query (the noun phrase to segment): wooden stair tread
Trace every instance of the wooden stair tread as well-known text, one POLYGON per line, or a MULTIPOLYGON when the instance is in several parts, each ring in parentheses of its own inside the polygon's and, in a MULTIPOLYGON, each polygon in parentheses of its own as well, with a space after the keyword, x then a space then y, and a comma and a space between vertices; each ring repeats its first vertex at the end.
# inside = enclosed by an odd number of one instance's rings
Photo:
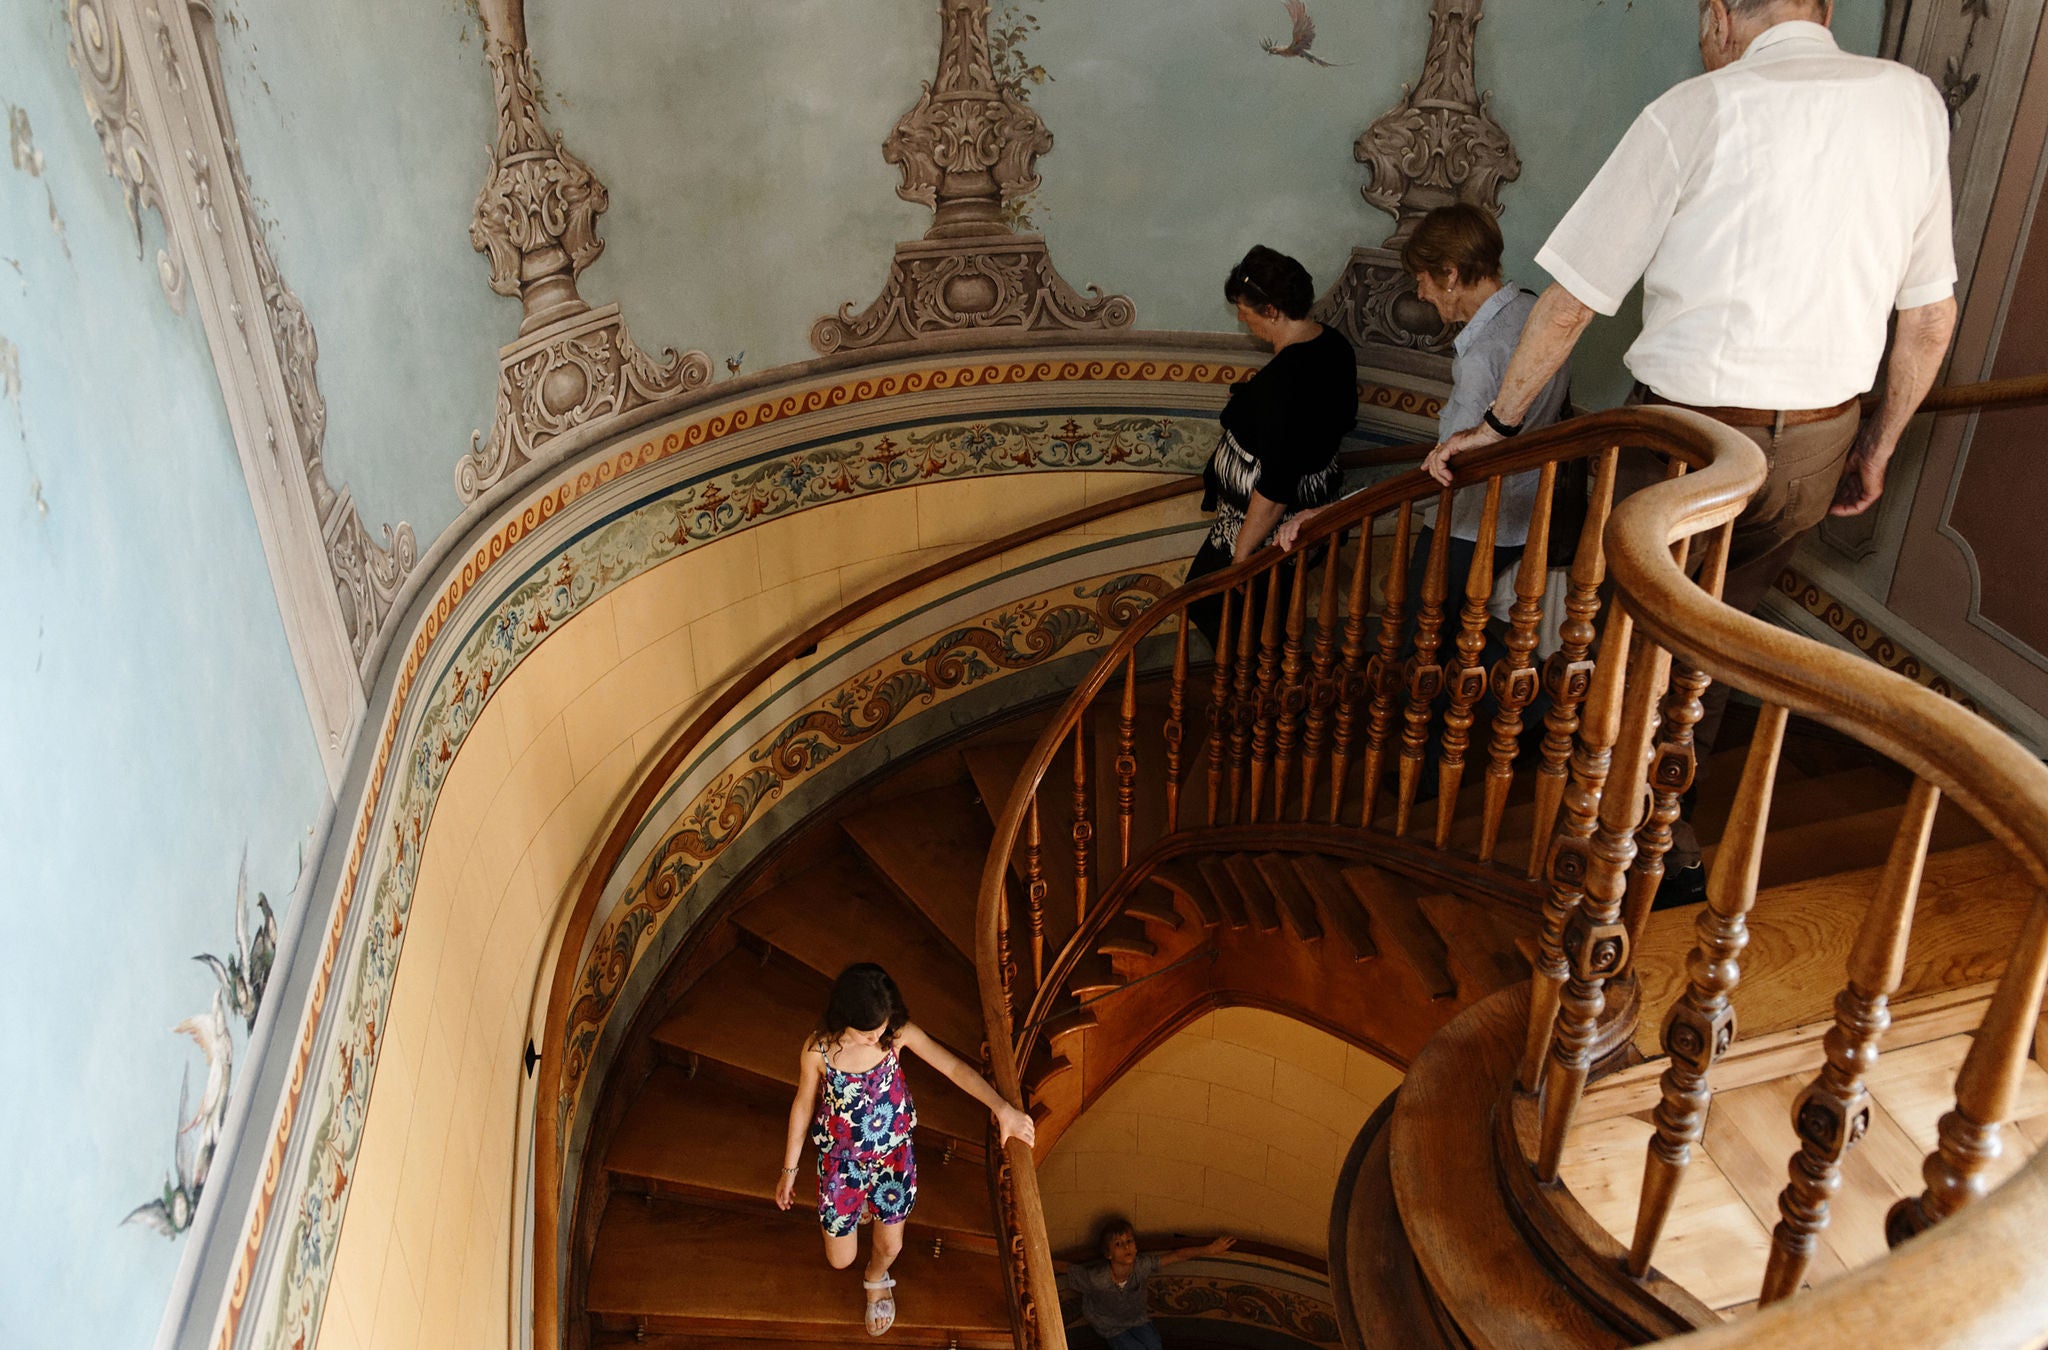
MULTIPOLYGON (((1880 868, 1867 868, 1762 891, 1748 919, 1749 941, 1742 958, 1744 970, 1772 972, 1769 981, 1745 980, 1732 995, 1743 1039, 1827 1018, 1833 994, 1846 982, 1846 961, 1877 884, 1880 868)), ((1903 978, 1892 1003, 1997 978, 2015 944, 2034 891, 2032 880, 2001 844, 1989 841, 1930 854, 1925 864, 1903 978)), ((1652 912, 1633 958, 1644 1008, 1661 1010, 1683 991, 1700 906, 1652 912)), ((1659 1055, 1657 1016, 1645 1016, 1635 1043, 1648 1056, 1659 1055)))
MULTIPOLYGON (((788 1118, 788 1104, 751 1100, 703 1080, 690 1080, 678 1069, 656 1069, 619 1126, 605 1160, 608 1170, 656 1184, 724 1196, 772 1200, 775 1178, 772 1160, 788 1118)), ((927 1227, 992 1238, 994 1232, 985 1179, 978 1164, 932 1152, 928 1143, 919 1149, 919 1197, 912 1221, 927 1227)), ((814 1151, 807 1144, 798 1182, 799 1205, 811 1204, 814 1151)))
MULTIPOLYGON (((697 1054, 794 1089, 800 1050, 824 1006, 830 983, 807 972, 795 973, 772 961, 764 965, 746 951, 737 951, 720 960, 679 998, 666 1018, 654 1029, 653 1040, 675 1052, 697 1054)), ((906 1073, 924 1125, 977 1144, 985 1137, 987 1111, 914 1056, 906 1060, 906 1073)))
POLYGON ((1357 897, 1344 882, 1336 865, 1320 854, 1297 854, 1292 857, 1292 865, 1306 888, 1314 895, 1322 913, 1342 936, 1357 960, 1368 960, 1379 956, 1378 947, 1372 936, 1369 917, 1357 897))
POLYGON ((1245 900, 1236 882, 1225 867, 1223 859, 1213 854, 1202 854, 1195 859, 1195 868, 1203 886, 1212 897, 1222 918, 1234 929, 1244 929, 1251 925, 1251 916, 1245 900))
POLYGON ((733 922, 832 979, 846 966, 863 960, 883 964, 897 983, 914 1020, 955 1052, 972 1055, 985 1037, 972 965, 945 942, 924 932, 902 908, 900 900, 855 857, 844 855, 827 859, 750 900, 733 922))
POLYGON ((1265 882, 1253 857, 1249 854, 1233 853, 1222 856, 1221 860, 1224 871, 1235 888, 1253 925, 1265 933, 1278 932, 1280 925, 1277 902, 1265 882))
POLYGON ((1323 935, 1323 928, 1317 913, 1315 902, 1292 865, 1292 854, 1266 853, 1254 859, 1257 870, 1277 902, 1280 912, 1297 939, 1304 941, 1319 941, 1323 935))
MULTIPOLYGON (((1903 804, 1864 811, 1852 816, 1819 820, 1782 829, 1774 825, 1765 837, 1759 887, 1770 888, 1830 876, 1849 869, 1879 866, 1885 860, 1903 814, 1903 804)), ((1954 804, 1945 801, 1937 812, 1928 845, 1930 851, 1948 850, 1984 841, 1987 833, 1954 804)), ((1717 847, 1703 849, 1703 858, 1710 866, 1717 847)))
POLYGON ((1148 879, 1187 902, 1204 925, 1214 927, 1223 922, 1225 917, 1212 888, 1197 866, 1185 857, 1177 857, 1155 864, 1148 879))
MULTIPOLYGON (((741 1214, 675 1201, 648 1202, 618 1196, 606 1207, 590 1263, 585 1306, 596 1317, 658 1320, 662 1331, 701 1326, 708 1330, 799 1333, 814 1325, 835 1336, 843 1326, 858 1330, 863 1298, 857 1271, 833 1272, 824 1261, 814 1212, 741 1214)), ((891 1338, 940 1345, 950 1333, 976 1337, 975 1344, 1008 1345, 1010 1336, 1008 1312, 997 1258, 950 1245, 935 1259, 928 1241, 920 1241, 913 1227, 892 1272, 898 1282, 898 1319, 891 1338)))
POLYGON ((1448 956, 1443 937, 1432 927, 1409 888, 1375 867, 1343 868, 1342 878, 1372 918, 1375 931, 1391 940, 1433 998, 1448 998, 1457 995, 1457 984, 1448 967, 1448 956))
POLYGON ((1533 915, 1520 924, 1501 905, 1444 894, 1420 896, 1418 903, 1432 926, 1444 938, 1448 965, 1459 988, 1471 997, 1484 996, 1530 976, 1532 968, 1517 948, 1518 939, 1535 939, 1537 928, 1533 915))
POLYGON ((974 920, 980 880, 993 835, 985 815, 956 787, 922 793, 845 817, 840 824, 879 873, 970 961, 974 950, 974 920))

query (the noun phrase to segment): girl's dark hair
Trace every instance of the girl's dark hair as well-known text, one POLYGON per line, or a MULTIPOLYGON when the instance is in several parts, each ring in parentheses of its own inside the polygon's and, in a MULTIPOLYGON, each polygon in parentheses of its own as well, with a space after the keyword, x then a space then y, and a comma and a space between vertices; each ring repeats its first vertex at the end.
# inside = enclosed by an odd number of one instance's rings
POLYGON ((1232 305, 1241 301, 1257 309, 1274 309, 1289 318, 1298 320, 1306 317, 1314 301, 1313 281, 1307 270, 1294 258, 1262 245, 1251 248, 1230 273, 1225 286, 1225 297, 1232 305))
POLYGON ((848 967, 837 977, 817 1029, 819 1044, 828 1046, 837 1043, 849 1028, 864 1031, 879 1026, 885 1027, 880 1042, 885 1049, 893 1046, 896 1035, 908 1021, 907 1009, 897 985, 882 967, 873 963, 858 963, 848 967))

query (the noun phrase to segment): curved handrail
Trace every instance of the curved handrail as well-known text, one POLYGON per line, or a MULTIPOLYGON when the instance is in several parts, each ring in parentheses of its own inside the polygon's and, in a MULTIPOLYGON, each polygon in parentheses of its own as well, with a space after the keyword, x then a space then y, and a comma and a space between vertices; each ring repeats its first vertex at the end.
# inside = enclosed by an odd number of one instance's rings
MULTIPOLYGON (((1593 455, 1619 443, 1661 452, 1678 468, 1668 481, 1637 493, 1615 506, 1603 537, 1622 619, 1610 625, 1586 705, 1587 726, 1574 752, 1569 824, 1596 854, 1614 838, 1645 829, 1634 792, 1654 743, 1654 711, 1673 654, 1700 674, 1746 689, 1781 707, 1821 720, 1889 754, 1931 786, 1954 797, 2022 859, 2038 884, 2048 889, 2048 769, 1974 715, 1914 682, 1733 611, 1718 601, 1718 569, 1725 561, 1725 531, 1766 476, 1763 458, 1751 440, 1694 412, 1642 407, 1585 418, 1458 460, 1453 490, 1569 458, 1593 455), (1705 591, 1685 574, 1685 541, 1705 539, 1711 579, 1705 591), (1616 767, 1618 789, 1603 814, 1600 797, 1610 760, 1616 767), (1649 641, 1629 646, 1631 620, 1649 641), (2009 820, 1993 804, 2012 812, 2016 803, 2028 804, 2009 820)), ((1010 992, 1007 879, 1030 817, 1033 876, 1036 868, 1037 795, 1070 736, 1076 747, 1076 849, 1084 865, 1087 851, 1080 748, 1082 720, 1121 670, 1125 680, 1124 756, 1128 759, 1130 691, 1138 646, 1176 615, 1182 622, 1175 667, 1176 699, 1186 657, 1186 615, 1191 602, 1245 588, 1243 669, 1248 669, 1256 581, 1267 579, 1260 649, 1261 698, 1268 692, 1276 661, 1276 620, 1285 558, 1270 549, 1164 597, 1110 645, 1035 743, 1001 812, 981 881, 976 922, 976 960, 997 1088, 1013 1100, 1023 1100, 1019 1062, 1031 1049, 1029 1034, 1017 1037, 1010 992)), ((1399 506, 1405 527, 1409 506, 1439 493, 1436 483, 1409 473, 1322 511, 1301 533, 1288 632, 1289 680, 1299 680, 1305 561, 1318 546, 1399 506)), ((1558 925, 1585 901, 1593 923, 1623 933, 1621 888, 1630 860, 1608 848, 1596 906, 1590 876, 1583 895, 1567 893, 1559 880, 1558 925)), ((1042 1213, 1022 1202, 1013 1218, 1021 1229, 1024 1287, 1041 1308, 1056 1299, 1042 1213)), ((2048 379, 1979 386, 1938 392, 1925 411, 2030 401, 2048 396, 2048 379)), ((2008 1025, 2040 1003, 2041 959, 2016 955, 1995 1005, 2008 1025)), ((1589 1010, 1574 963, 1571 1012, 1579 1015, 1570 1054, 1580 1056, 1576 1083, 1567 1068, 1559 1119, 1567 1123, 1583 1084, 1592 1019, 1598 1014, 1597 988, 1589 1010)), ((1972 1178, 1946 1154, 1948 1126, 1944 1123, 1944 1151, 1928 1161, 1930 1193, 1946 1185, 1950 1194, 1922 1224, 1969 1199, 1972 1178)), ((1008 1154, 1021 1202, 1035 1177, 1030 1149, 1012 1143, 1008 1154)), ((2036 1178, 2025 1195, 1995 1210, 2039 1214, 2048 1203, 2048 1183, 2036 1178)), ((1439 606, 1430 622, 1440 624, 1443 569, 1439 548, 1423 591, 1424 606, 1439 606)), ((1955 1234, 1994 1224, 1967 1211, 1940 1231, 1943 1251, 1957 1248, 1955 1234)), ((1978 1096, 1995 1095, 1996 1065, 1975 1068, 1978 1096)), ((1842 1306, 1841 1296, 1804 1302, 1818 1317, 1842 1306)), ((2043 895, 2029 931, 2048 931, 2048 894, 2043 895)), ((1334 545, 1327 552, 1324 626, 1337 554, 1334 545)), ((1801 1324, 1798 1311, 1774 1310, 1771 1324, 1801 1324)), ((1042 984, 1031 1000, 1030 1026, 1036 1025, 1046 993, 1042 984)), ((1477 663, 1476 648, 1464 653, 1460 673, 1470 675, 1477 663)), ((1062 1346, 1065 1340, 1049 1327, 1039 1347, 1062 1346)), ((1481 535, 1491 541, 1495 491, 1481 535)), ((2012 1316, 2013 1302, 1999 1299, 1997 1316, 2012 1316)), ((1076 919, 1077 933, 1091 932, 1088 913, 1076 919)), ((1841 1338, 1786 1343, 1844 1345, 1841 1338)), ((1470 605, 1461 643, 1474 627, 1470 605)), ((1688 756, 1690 723, 1681 719, 1688 756)), ((1626 962, 1626 937, 1615 946, 1626 962)), ((2039 1163, 2027 1175, 2048 1175, 2039 1163)), ((1597 586, 1599 561, 1589 574, 1597 586)), ((1676 789, 1667 794, 1675 814, 1676 789)))

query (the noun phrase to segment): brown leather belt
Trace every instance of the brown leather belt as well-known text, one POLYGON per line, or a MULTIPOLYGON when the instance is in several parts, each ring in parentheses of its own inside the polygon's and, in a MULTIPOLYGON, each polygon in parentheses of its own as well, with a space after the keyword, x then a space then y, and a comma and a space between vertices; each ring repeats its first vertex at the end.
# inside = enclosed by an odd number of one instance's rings
POLYGON ((1642 400, 1645 404, 1675 407, 1697 412, 1731 427, 1740 428, 1773 428, 1794 427, 1829 421, 1841 416, 1857 406, 1860 398, 1853 396, 1829 408, 1778 411, 1735 407, 1706 407, 1685 404, 1665 398, 1646 388, 1642 400))

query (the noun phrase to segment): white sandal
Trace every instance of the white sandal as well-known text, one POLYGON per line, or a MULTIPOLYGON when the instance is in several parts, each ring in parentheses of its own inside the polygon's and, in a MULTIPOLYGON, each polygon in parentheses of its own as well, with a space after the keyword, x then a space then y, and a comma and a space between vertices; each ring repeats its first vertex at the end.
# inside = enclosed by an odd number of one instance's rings
MULTIPOLYGON (((893 1325, 896 1318, 896 1305, 892 1294, 885 1294, 868 1302, 866 1313, 866 1329, 869 1335, 878 1337, 886 1333, 893 1325)), ((894 1278, 886 1275, 880 1280, 862 1280, 864 1290, 893 1289, 895 1283, 894 1278)))

